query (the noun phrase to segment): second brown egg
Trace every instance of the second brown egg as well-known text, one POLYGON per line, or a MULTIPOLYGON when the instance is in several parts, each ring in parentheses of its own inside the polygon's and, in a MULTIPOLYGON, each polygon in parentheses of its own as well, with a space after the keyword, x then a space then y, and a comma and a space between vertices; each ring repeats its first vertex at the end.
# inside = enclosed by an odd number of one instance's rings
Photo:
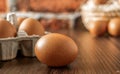
POLYGON ((23 30, 24 31, 29 35, 37 35, 41 36, 45 34, 45 31, 41 23, 35 19, 31 18, 28 18, 24 20, 21 24, 19 28, 19 31, 23 30))

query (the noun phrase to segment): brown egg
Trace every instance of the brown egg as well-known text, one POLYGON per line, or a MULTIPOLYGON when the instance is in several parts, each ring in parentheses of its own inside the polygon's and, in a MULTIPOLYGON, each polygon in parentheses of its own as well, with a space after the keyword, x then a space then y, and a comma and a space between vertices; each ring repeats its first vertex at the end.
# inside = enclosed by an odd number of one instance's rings
POLYGON ((107 31, 108 21, 109 20, 93 20, 95 21, 91 21, 89 24, 89 28, 88 28, 90 32, 93 36, 98 36, 105 35, 103 34, 107 31))
POLYGON ((94 3, 95 4, 97 5, 104 4, 109 0, 92 0, 94 3))
POLYGON ((26 17, 18 17, 17 20, 17 24, 18 28, 23 21, 24 19, 25 21, 26 17))
POLYGON ((0 38, 15 37, 16 35, 16 28, 10 23, 4 19, 0 19, 0 38))
POLYGON ((45 31, 44 33, 44 29, 43 26, 39 23, 40 22, 32 18, 26 18, 21 24, 19 28, 19 32, 21 30, 25 31, 28 35, 40 35, 38 36, 44 35, 45 31))
POLYGON ((120 36, 120 17, 116 18, 111 19, 111 20, 108 26, 108 30, 109 34, 111 34, 113 36, 120 36))
POLYGON ((57 67, 62 66, 68 65, 69 64, 74 61, 77 56, 78 52, 78 50, 77 46, 74 41, 70 38, 64 35, 55 33, 53 33, 45 35, 39 39, 35 46, 35 53, 37 57, 39 60, 40 61, 43 63, 48 65, 49 66, 57 67))

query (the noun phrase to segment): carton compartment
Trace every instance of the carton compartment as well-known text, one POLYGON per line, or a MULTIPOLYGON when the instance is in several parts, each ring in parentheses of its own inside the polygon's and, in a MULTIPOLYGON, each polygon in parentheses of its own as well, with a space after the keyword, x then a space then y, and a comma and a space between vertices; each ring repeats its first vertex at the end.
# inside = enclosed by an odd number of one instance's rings
POLYGON ((9 38, 10 39, 5 38, 0 40, 0 60, 2 61, 11 60, 15 58, 16 58, 18 50, 20 50, 21 51, 23 56, 30 57, 34 57, 35 55, 34 50, 35 44, 40 37, 38 36, 23 36, 23 37, 9 38))
POLYGON ((2 39, 4 40, 0 40, 0 60, 4 60, 2 61, 6 60, 10 60, 15 58, 17 54, 18 48, 18 41, 17 43, 16 39, 2 39))
POLYGON ((19 42, 20 48, 22 52, 23 56, 32 57, 36 56, 35 55, 34 50, 35 44, 39 38, 40 37, 35 37, 37 38, 27 38, 23 40, 22 40, 19 42))

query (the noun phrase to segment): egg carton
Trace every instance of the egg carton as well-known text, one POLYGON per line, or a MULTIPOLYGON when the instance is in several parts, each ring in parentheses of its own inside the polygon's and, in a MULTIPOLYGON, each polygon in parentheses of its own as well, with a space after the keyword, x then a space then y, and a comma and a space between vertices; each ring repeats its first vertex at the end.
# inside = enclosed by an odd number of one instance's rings
MULTIPOLYGON (((2 38, 0 38, 0 61, 12 60, 12 59, 16 58, 18 51, 19 49, 21 51, 23 56, 30 57, 34 57, 35 56, 34 49, 35 45, 37 41, 41 36, 37 35, 33 35, 29 36, 25 31, 18 31, 17 36, 17 37, 2 38)), ((16 28, 17 30, 16 21, 16 17, 14 13, 10 13, 9 15, 8 13, 7 20, 8 21, 13 24, 16 28)), ((50 32, 45 32, 45 34, 47 34, 50 32)))
POLYGON ((27 56, 30 57, 28 56, 32 57, 33 56, 34 57, 35 56, 34 49, 35 44, 40 37, 41 36, 36 35, 28 36, 26 32, 25 34, 24 30, 23 32, 18 32, 18 35, 17 40, 19 44, 19 49, 23 52, 21 53, 25 56, 27 56))
POLYGON ((16 57, 18 49, 17 51, 17 49, 19 45, 16 39, 17 38, 3 38, 5 39, 0 39, 0 60, 8 60, 12 59, 16 57))
POLYGON ((34 50, 35 44, 40 37, 41 36, 33 35, 31 36, 21 36, 10 38, 6 38, 0 39, 0 60, 3 61, 7 60, 11 60, 15 58, 16 58, 18 51, 18 50, 22 51, 22 55, 28 57, 34 57, 35 55, 34 50))

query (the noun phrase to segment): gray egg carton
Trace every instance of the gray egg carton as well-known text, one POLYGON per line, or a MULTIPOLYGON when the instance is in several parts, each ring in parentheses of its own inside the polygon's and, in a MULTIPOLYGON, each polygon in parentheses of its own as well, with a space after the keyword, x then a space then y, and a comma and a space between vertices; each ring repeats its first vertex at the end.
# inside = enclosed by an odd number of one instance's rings
MULTIPOLYGON (((36 56, 35 55, 34 50, 35 45, 37 41, 40 37, 39 35, 33 35, 29 36, 25 31, 21 30, 17 32, 17 36, 16 37, 6 38, 0 38, 0 61, 12 60, 12 59, 16 58, 18 51, 19 50, 22 52, 23 56, 32 57, 36 56)), ((16 14, 12 13, 8 13, 7 17, 7 21, 8 21, 13 25, 16 27, 17 30, 19 28, 15 25, 17 24, 16 19, 16 14)), ((50 32, 45 32, 45 34, 47 34, 50 32)))
POLYGON ((17 54, 18 49, 17 49, 19 45, 16 39, 17 38, 3 38, 5 39, 0 39, 0 60, 9 60, 15 58, 17 54))
POLYGON ((19 50, 21 50, 24 57, 25 56, 30 57, 34 57, 35 55, 34 50, 35 44, 40 37, 41 36, 36 35, 28 36, 23 35, 25 36, 19 36, 19 35, 18 33, 18 37, 6 38, 4 38, 0 39, 0 60, 2 61, 11 60, 15 58, 16 58, 18 51, 19 50))

